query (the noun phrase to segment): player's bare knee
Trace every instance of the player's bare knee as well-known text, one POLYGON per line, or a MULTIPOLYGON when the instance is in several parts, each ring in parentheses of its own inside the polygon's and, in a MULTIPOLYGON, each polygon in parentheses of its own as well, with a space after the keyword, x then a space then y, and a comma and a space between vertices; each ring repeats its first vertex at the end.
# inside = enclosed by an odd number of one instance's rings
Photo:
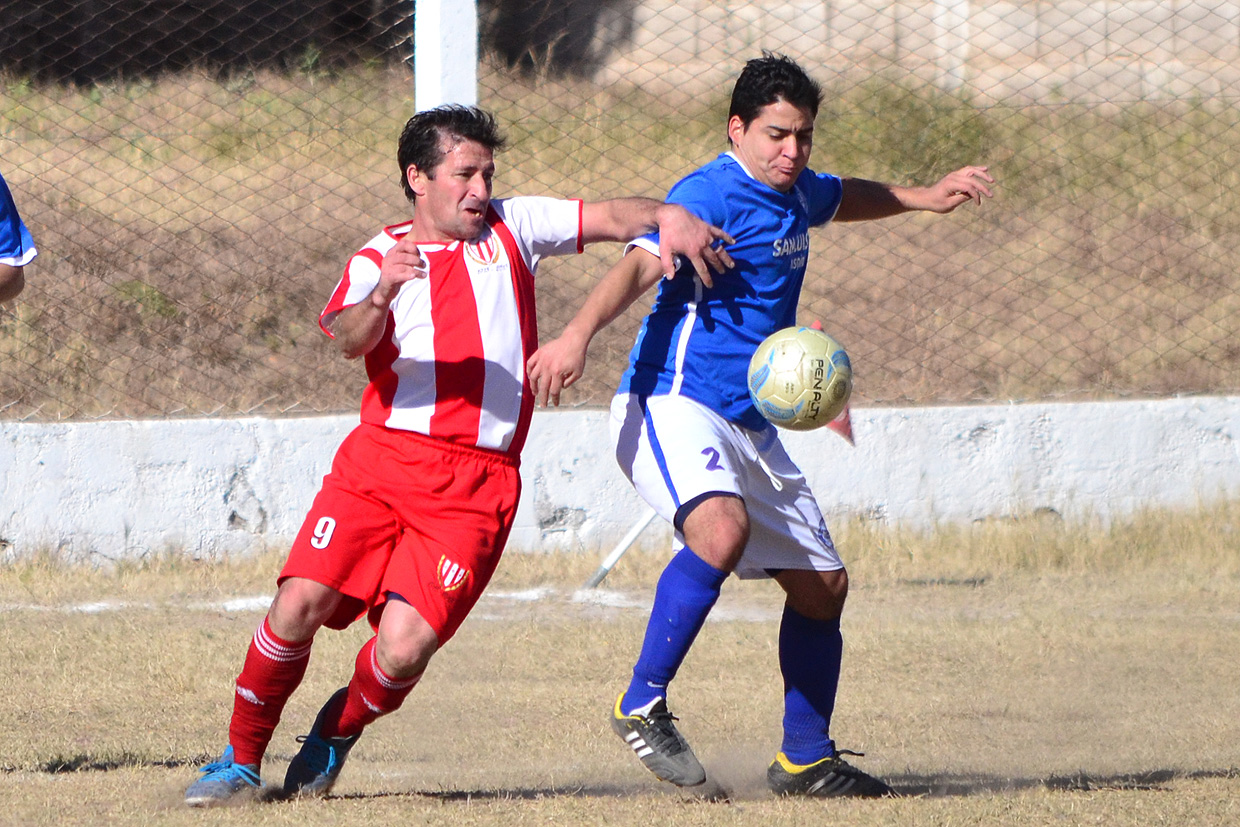
POLYGON ((342 596, 338 591, 317 582, 302 578, 290 578, 281 583, 268 614, 268 621, 275 634, 289 641, 302 641, 310 639, 331 616, 339 605, 342 596))
POLYGON ((422 674, 439 645, 438 637, 433 629, 411 605, 397 596, 391 596, 384 607, 379 626, 376 656, 380 667, 390 676, 396 678, 410 678, 422 674))
POLYGON ((738 564, 748 542, 750 531, 749 518, 743 500, 734 496, 712 496, 697 503, 683 519, 681 529, 686 544, 701 558, 716 568, 730 573, 738 564))
POLYGON ((822 582, 832 598, 842 604, 846 599, 849 588, 849 578, 846 569, 842 568, 837 570, 822 573, 822 582))
POLYGON ((392 678, 404 679, 420 676, 425 670, 438 647, 437 639, 432 635, 385 636, 381 633, 376 648, 376 658, 381 669, 392 678))

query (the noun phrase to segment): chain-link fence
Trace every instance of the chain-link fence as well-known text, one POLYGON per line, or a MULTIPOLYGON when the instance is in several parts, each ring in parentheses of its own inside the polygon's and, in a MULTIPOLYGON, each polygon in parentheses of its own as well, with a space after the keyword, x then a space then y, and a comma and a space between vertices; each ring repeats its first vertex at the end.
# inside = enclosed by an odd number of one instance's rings
MULTIPOLYGON (((810 166, 844 175, 926 184, 963 163, 987 163, 1000 183, 994 200, 946 217, 916 215, 815 231, 801 318, 819 318, 853 355, 860 405, 1240 391, 1240 218, 1234 208, 1240 167, 1240 1, 1213 0, 1027 2, 870 0, 490 0, 481 4, 480 103, 500 115, 512 147, 500 157, 496 191, 593 198, 627 194, 662 196, 677 178, 725 150, 724 124, 730 85, 745 60, 771 48, 798 59, 828 89, 810 166)), ((361 364, 345 362, 317 329, 316 318, 349 254, 381 227, 407 217, 395 160, 395 137, 413 109, 412 3, 374 0, 6 0, 0 35, 0 167, 41 250, 20 299, 0 309, 0 416, 10 419, 343 411, 354 410, 364 379, 361 364)), ((620 249, 600 244, 581 257, 546 261, 539 272, 542 337, 555 336, 620 249)), ((603 403, 619 377, 643 304, 599 336, 570 403, 603 403)))

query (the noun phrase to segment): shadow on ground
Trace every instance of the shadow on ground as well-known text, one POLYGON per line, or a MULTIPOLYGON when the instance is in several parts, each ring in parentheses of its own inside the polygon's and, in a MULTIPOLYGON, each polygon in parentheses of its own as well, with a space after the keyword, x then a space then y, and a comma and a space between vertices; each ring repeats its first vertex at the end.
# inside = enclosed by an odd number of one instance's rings
POLYGON ((981 775, 915 775, 889 776, 885 780, 903 796, 944 797, 966 796, 984 793, 999 793, 1041 788, 1057 791, 1126 790, 1159 790, 1175 780, 1186 779, 1240 778, 1240 767, 1223 769, 1176 770, 1168 769, 1105 775, 1096 775, 1083 772, 1071 775, 1040 778, 1015 778, 981 775))
POLYGON ((31 767, 20 767, 13 765, 0 765, 0 773, 11 773, 25 771, 30 771, 54 775, 80 772, 107 771, 129 768, 158 768, 171 769, 185 767, 197 767, 215 759, 205 754, 191 757, 160 759, 153 759, 128 753, 112 757, 103 757, 84 754, 69 756, 58 756, 31 767))
MULTIPOLYGON (((885 779, 902 797, 961 797, 990 793, 1008 793, 1040 788, 1066 792, 1105 790, 1161 790, 1176 780, 1240 779, 1240 767, 1219 769, 1166 769, 1102 775, 1083 772, 1039 778, 1014 778, 981 774, 895 775, 885 779)), ((719 802, 762 797, 748 792, 740 795, 717 783, 709 782, 701 788, 680 790, 661 784, 587 784, 558 787, 546 786, 464 790, 419 790, 354 793, 327 796, 339 800, 363 800, 389 798, 423 798, 449 802, 480 800, 532 800, 548 798, 619 798, 648 794, 653 790, 681 794, 688 798, 719 802)), ((0 773, 33 771, 52 775, 85 772, 104 772, 127 768, 152 768, 171 769, 200 766, 212 758, 205 755, 157 760, 128 754, 107 758, 81 754, 57 757, 30 768, 0 765, 0 773)), ((275 801, 280 795, 272 790, 264 798, 275 801)))
MULTIPOLYGON (((991 793, 1008 793, 1040 788, 1065 792, 1100 790, 1161 790, 1174 781, 1223 778, 1240 778, 1240 767, 1222 769, 1178 770, 1167 769, 1106 775, 1080 773, 1068 776, 1051 776, 1043 778, 1015 778, 981 775, 906 775, 887 778, 888 783, 903 797, 962 797, 991 793)), ((764 797, 750 794, 736 795, 722 786, 707 786, 697 790, 675 790, 667 785, 648 785, 594 784, 566 787, 521 787, 490 789, 354 793, 328 797, 344 800, 363 800, 394 797, 427 798, 448 802, 487 800, 531 800, 561 797, 586 798, 622 798, 649 793, 653 790, 678 792, 688 798, 721 803, 764 797)))
MULTIPOLYGON (((1178 770, 1167 769, 1106 775, 1080 773, 1069 776, 1051 776, 1044 778, 1014 778, 980 775, 906 775, 887 778, 888 783, 903 797, 961 797, 990 793, 1009 793, 1038 788, 1067 792, 1099 790, 1161 790, 1174 781, 1223 778, 1232 779, 1240 778, 1240 767, 1222 769, 1178 770)), ((597 784, 566 787, 523 787, 492 789, 356 793, 328 797, 346 800, 361 800, 394 797, 429 798, 447 802, 479 800, 530 800, 559 797, 594 798, 621 798, 648 793, 654 790, 678 792, 689 798, 725 803, 735 800, 760 797, 749 794, 738 796, 717 785, 695 790, 674 790, 666 785, 645 785, 597 784)))

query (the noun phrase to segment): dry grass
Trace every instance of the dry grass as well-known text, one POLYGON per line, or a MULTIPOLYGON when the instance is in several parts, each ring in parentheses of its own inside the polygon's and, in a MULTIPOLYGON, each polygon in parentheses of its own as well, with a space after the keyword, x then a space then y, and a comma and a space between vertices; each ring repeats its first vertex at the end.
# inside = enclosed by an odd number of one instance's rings
MULTIPOLYGON (((1235 822, 1240 710, 1233 688, 1240 644, 1234 509, 1155 515, 1107 530, 1028 523, 988 525, 901 537, 854 525, 838 532, 855 580, 845 624, 847 653, 834 734, 843 746, 867 751, 860 764, 885 777, 909 797, 881 802, 775 801, 762 788, 762 771, 778 741, 780 693, 774 651, 779 601, 770 584, 731 581, 673 688, 684 731, 732 802, 707 802, 675 792, 648 777, 607 730, 603 714, 637 652, 650 588, 666 554, 632 552, 612 573, 603 602, 583 602, 573 594, 597 561, 586 555, 511 555, 459 637, 441 653, 404 710, 376 724, 357 748, 334 797, 323 802, 246 804, 241 811, 188 812, 178 802, 196 764, 221 747, 235 672, 261 610, 223 610, 223 599, 268 594, 278 554, 205 563, 171 558, 99 571, 33 560, 0 568, 0 659, 11 665, 0 680, 11 720, 0 775, 0 812, 13 824, 351 824, 399 819, 436 824, 805 824, 1221 824, 1235 822), (111 609, 81 610, 106 599, 111 609)), ((364 630, 322 634, 309 673, 277 733, 264 771, 275 781, 322 699, 345 680, 364 630)))
MULTIPOLYGON (((0 143, 6 172, 42 250, 22 300, 0 312, 0 403, 7 418, 350 410, 363 382, 360 368, 337 357, 314 321, 347 256, 379 227, 406 215, 392 159, 395 136, 411 108, 411 81, 401 70, 372 66, 337 75, 259 73, 218 81, 194 72, 153 81, 74 88, 39 86, 12 77, 0 86, 0 143)), ((1223 105, 985 108, 882 79, 852 87, 835 80, 818 124, 815 167, 896 181, 927 181, 963 162, 986 161, 1001 181, 996 200, 946 219, 916 216, 876 224, 830 227, 816 234, 802 314, 820 317, 855 357, 859 402, 920 402, 1235 390, 1240 387, 1237 191, 1237 108, 1223 105)), ((722 149, 723 95, 672 101, 633 87, 527 78, 484 67, 482 103, 498 112, 513 141, 501 164, 497 193, 540 192, 564 195, 662 194, 675 179, 722 149)), ((556 334, 619 249, 606 245, 575 259, 548 262, 540 273, 543 336, 556 334)), ((641 314, 639 307, 597 339, 588 376, 566 397, 569 404, 600 403, 614 387, 641 314)))

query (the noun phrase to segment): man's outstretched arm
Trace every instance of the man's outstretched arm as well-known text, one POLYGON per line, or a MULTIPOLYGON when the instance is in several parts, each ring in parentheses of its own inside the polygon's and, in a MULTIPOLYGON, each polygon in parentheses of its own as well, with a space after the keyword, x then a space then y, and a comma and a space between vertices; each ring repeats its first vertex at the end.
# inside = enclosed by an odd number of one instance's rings
POLYGON ((558 338, 544 344, 527 361, 527 374, 539 406, 558 405, 561 391, 570 386, 583 375, 587 349, 594 335, 621 314, 664 275, 661 260, 642 248, 634 248, 605 274, 589 295, 583 305, 558 338))
POLYGON ((878 219, 913 211, 928 211, 942 214, 951 212, 964 203, 973 201, 980 205, 983 199, 993 196, 988 185, 995 183, 986 166, 966 166, 947 175, 933 185, 926 187, 906 187, 855 178, 843 178, 843 193, 840 205, 834 217, 834 221, 854 221, 878 219))
POLYGON ((703 221, 680 205, 667 204, 646 198, 631 197, 584 203, 582 217, 583 242, 610 241, 625 242, 658 230, 660 237, 659 254, 664 274, 671 276, 675 271, 674 256, 678 254, 688 258, 706 286, 712 286, 711 271, 722 272, 734 266, 733 261, 722 245, 735 243, 726 232, 703 221))

